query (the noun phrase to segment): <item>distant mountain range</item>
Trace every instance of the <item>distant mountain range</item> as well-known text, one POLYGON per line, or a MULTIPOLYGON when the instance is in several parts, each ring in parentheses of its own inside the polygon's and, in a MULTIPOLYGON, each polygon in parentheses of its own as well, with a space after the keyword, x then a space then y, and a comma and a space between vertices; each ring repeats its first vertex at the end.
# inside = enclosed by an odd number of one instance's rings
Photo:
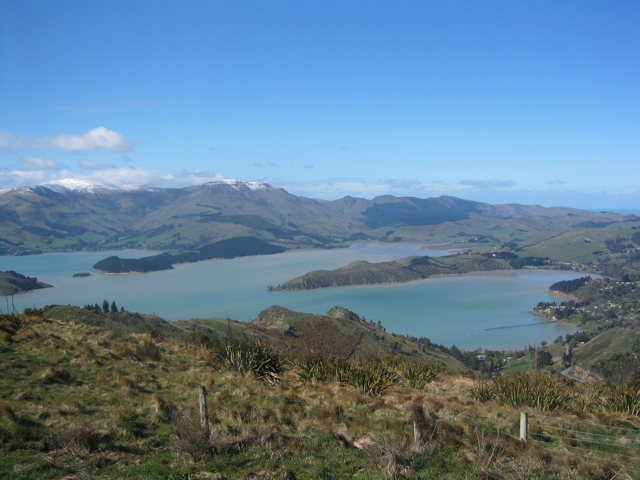
POLYGON ((222 180, 178 189, 93 184, 77 180, 64 180, 0 192, 0 254, 11 255, 53 251, 138 248, 162 250, 180 250, 196 248, 222 240, 239 237, 252 237, 286 248, 333 247, 356 241, 447 243, 452 241, 506 243, 514 236, 526 236, 531 243, 573 229, 605 228, 613 223, 639 220, 635 215, 625 216, 610 212, 593 212, 572 208, 514 204, 494 205, 447 196, 425 199, 410 197, 381 196, 370 200, 348 196, 334 201, 317 200, 294 195, 263 183, 222 180))

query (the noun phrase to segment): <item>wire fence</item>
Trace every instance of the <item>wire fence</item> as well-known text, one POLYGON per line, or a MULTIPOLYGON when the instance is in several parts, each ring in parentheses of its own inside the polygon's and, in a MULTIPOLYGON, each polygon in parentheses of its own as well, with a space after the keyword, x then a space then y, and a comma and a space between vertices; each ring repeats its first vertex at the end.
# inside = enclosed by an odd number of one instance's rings
POLYGON ((546 449, 565 452, 578 456, 584 461, 592 463, 598 463, 614 461, 623 465, 629 474, 633 474, 635 478, 640 478, 640 430, 636 429, 598 424, 578 420, 534 414, 524 414, 525 428, 521 423, 521 438, 533 442, 546 449))

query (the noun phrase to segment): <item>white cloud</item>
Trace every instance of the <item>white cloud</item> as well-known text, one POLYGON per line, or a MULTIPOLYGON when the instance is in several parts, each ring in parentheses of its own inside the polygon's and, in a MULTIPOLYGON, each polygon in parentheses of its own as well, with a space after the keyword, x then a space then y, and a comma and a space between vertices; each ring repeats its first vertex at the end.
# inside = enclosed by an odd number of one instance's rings
POLYGON ((53 174, 49 171, 40 170, 32 171, 24 171, 17 170, 4 174, 0 174, 0 188, 4 189, 8 189, 39 184, 53 179, 57 179, 59 177, 53 174))
POLYGON ((371 182, 357 178, 331 178, 305 182, 288 182, 278 179, 265 179, 264 181, 272 185, 284 188, 290 192, 295 194, 313 198, 318 198, 330 200, 341 198, 346 195, 370 199, 381 195, 412 196, 421 198, 444 195, 455 195, 462 191, 470 190, 469 186, 457 184, 447 184, 440 182, 425 183, 414 179, 387 179, 371 182))
POLYGON ((60 170, 65 166, 52 159, 37 157, 30 157, 24 156, 20 158, 21 168, 27 170, 60 170))
POLYGON ((212 181, 225 179, 223 175, 206 170, 198 170, 191 172, 184 170, 177 174, 170 174, 161 176, 155 181, 154 185, 159 186, 173 188, 177 188, 206 183, 212 181))
POLYGON ((90 131, 82 135, 61 135, 36 139, 30 143, 31 148, 44 149, 55 149, 73 151, 96 150, 111 152, 123 152, 129 150, 133 147, 133 143, 128 140, 118 132, 113 131, 101 126, 90 131))
POLYGON ((288 182, 280 180, 266 180, 266 182, 276 186, 281 187, 294 194, 314 198, 326 199, 331 200, 348 196, 371 198, 389 193, 390 189, 389 185, 378 183, 369 183, 362 179, 352 178, 334 178, 305 182, 288 182))
POLYGON ((0 132, 0 148, 5 149, 16 149, 21 147, 25 144, 26 140, 26 136, 19 134, 8 132, 0 132))
POLYGON ((150 185, 157 186, 158 170, 149 168, 138 168, 131 166, 125 166, 127 167, 107 168, 100 170, 95 170, 88 174, 80 176, 76 175, 72 177, 112 185, 150 185))
POLYGON ((506 188, 514 186, 516 182, 509 180, 503 180, 491 179, 489 180, 465 180, 458 182, 462 185, 470 186, 470 187, 482 189, 487 189, 506 188))
POLYGON ((84 159, 77 159, 77 163, 80 168, 87 170, 101 170, 105 168, 103 165, 98 162, 92 160, 84 159))

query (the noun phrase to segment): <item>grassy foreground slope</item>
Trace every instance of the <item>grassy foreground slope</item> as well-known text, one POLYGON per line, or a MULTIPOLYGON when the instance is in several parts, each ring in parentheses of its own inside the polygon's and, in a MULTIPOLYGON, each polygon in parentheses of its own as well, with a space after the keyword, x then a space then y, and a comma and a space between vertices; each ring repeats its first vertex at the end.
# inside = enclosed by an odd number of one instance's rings
MULTIPOLYGON (((633 446, 640 424, 638 403, 633 410, 615 407, 616 392, 598 384, 590 390, 550 376, 506 376, 504 381, 480 381, 404 355, 352 360, 289 353, 255 341, 275 330, 285 337, 304 339, 300 314, 277 308, 270 309, 243 333, 237 323, 219 319, 169 323, 155 317, 58 306, 21 315, 0 316, 0 478, 61 478, 266 479, 497 478, 561 479, 576 478, 634 478, 640 468, 631 461, 609 455, 588 458, 571 451, 577 437, 560 446, 550 438, 552 430, 538 430, 539 441, 523 444, 517 439, 519 411, 523 409, 555 418, 573 419, 600 429, 601 423, 625 428, 625 441, 633 446), (207 388, 210 438, 206 438, 199 422, 197 392, 201 384, 207 388), (595 406, 583 400, 597 391, 599 399, 612 399, 595 406), (528 388, 535 396, 521 394, 528 388)), ((349 322, 350 312, 336 308, 326 318, 349 322)))

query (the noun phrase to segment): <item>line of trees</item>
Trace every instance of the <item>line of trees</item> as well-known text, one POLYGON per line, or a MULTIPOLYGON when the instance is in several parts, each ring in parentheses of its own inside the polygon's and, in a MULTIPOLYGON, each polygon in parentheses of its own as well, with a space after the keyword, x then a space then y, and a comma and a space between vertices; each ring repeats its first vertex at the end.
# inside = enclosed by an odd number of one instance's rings
POLYGON ((90 304, 83 307, 84 309, 92 311, 98 313, 122 313, 126 311, 122 305, 119 309, 115 301, 109 302, 107 299, 103 300, 101 307, 98 303, 92 305, 90 304))
POLYGON ((571 280, 566 280, 555 283, 549 287, 551 291, 556 291, 564 293, 570 293, 575 291, 583 286, 592 280, 592 276, 586 276, 571 280))

